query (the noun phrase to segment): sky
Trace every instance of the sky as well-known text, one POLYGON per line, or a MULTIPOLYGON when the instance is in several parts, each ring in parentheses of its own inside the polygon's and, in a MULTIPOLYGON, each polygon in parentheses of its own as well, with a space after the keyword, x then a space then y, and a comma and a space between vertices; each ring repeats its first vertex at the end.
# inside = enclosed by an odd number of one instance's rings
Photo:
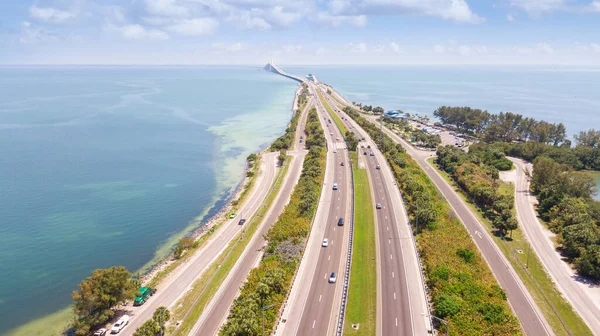
POLYGON ((600 0, 277 0, 0 0, 0 64, 265 64, 271 55, 276 63, 281 64, 545 64, 583 66, 600 66, 600 0))

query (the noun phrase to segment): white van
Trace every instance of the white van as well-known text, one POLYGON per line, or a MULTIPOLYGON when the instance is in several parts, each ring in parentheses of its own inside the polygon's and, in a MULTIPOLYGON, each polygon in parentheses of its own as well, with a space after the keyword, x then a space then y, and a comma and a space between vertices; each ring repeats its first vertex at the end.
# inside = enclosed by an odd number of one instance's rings
POLYGON ((333 186, 333 190, 338 190, 338 187, 337 183, 334 183, 333 186))
POLYGON ((112 326, 111 330, 111 334, 116 334, 120 332, 129 322, 129 317, 128 315, 124 315, 112 326))

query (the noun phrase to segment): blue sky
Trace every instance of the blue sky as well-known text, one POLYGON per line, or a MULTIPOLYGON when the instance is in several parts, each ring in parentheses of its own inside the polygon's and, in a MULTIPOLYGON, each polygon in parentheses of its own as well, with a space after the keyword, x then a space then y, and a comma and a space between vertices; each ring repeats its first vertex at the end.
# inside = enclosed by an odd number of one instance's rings
POLYGON ((600 65, 600 0, 259 0, 1 0, 0 5, 0 64, 263 64, 271 53, 276 62, 282 64, 545 64, 600 65))

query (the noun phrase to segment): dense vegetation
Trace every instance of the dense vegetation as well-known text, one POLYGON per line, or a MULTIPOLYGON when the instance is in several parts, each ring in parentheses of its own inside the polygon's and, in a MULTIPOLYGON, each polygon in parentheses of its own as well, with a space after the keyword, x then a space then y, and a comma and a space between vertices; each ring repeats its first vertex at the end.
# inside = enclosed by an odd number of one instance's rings
POLYGON ((141 326, 137 328, 133 335, 134 336, 151 336, 164 335, 165 331, 165 325, 169 320, 171 316, 170 311, 166 307, 162 306, 157 308, 153 315, 152 319, 145 321, 141 326))
POLYGON ((323 180, 326 151, 325 147, 326 141, 315 109, 313 107, 309 112, 305 131, 307 135, 306 142, 309 151, 304 161, 302 173, 298 183, 293 192, 289 203, 269 231, 266 236, 269 243, 263 259, 258 267, 252 270, 241 290, 240 296, 234 301, 228 320, 220 331, 220 335, 259 335, 261 331, 261 319, 262 307, 271 306, 264 313, 265 330, 272 330, 277 318, 279 310, 291 286, 291 280, 301 258, 306 240, 310 231, 310 226, 317 206, 323 180))
POLYGON ((533 172, 531 178, 531 190, 536 194, 539 201, 539 206, 538 210, 541 217, 548 222, 549 228, 554 232, 558 234, 563 254, 571 260, 580 274, 588 276, 600 281, 600 202, 593 200, 591 196, 595 189, 595 182, 592 177, 584 173, 573 171, 570 166, 558 163, 551 158, 544 156, 540 156, 533 161, 533 172))
POLYGON ((501 195, 498 186, 499 170, 511 170, 512 162, 506 158, 502 152, 494 151, 482 144, 474 144, 470 148, 468 153, 453 146, 438 147, 436 162, 441 169, 445 170, 458 185, 479 208, 483 210, 484 216, 489 219, 500 234, 505 234, 510 231, 512 237, 512 231, 518 227, 518 222, 514 215, 514 195, 501 195))
POLYGON ((490 270, 474 244, 468 232, 452 212, 449 205, 439 196, 436 188, 420 167, 404 150, 399 144, 395 145, 386 134, 383 138, 383 144, 379 143, 379 128, 360 116, 356 110, 347 107, 345 111, 365 130, 380 147, 392 169, 405 201, 419 208, 407 207, 412 220, 419 218, 419 232, 417 236, 421 258, 424 266, 435 315, 450 322, 450 335, 521 335, 519 324, 508 306, 505 293, 498 285, 490 270))
POLYGON ((284 134, 272 143, 270 149, 272 151, 278 151, 282 149, 290 149, 294 141, 295 134, 297 127, 298 122, 302 112, 308 100, 308 89, 306 84, 302 84, 303 88, 298 98, 298 109, 295 111, 293 116, 289 125, 286 129, 284 134))
POLYGON ((473 109, 469 107, 453 107, 443 106, 434 111, 434 116, 438 117, 444 124, 454 126, 459 131, 470 134, 476 134, 481 138, 487 142, 493 142, 497 141, 510 142, 518 140, 525 141, 533 141, 548 144, 552 144, 556 146, 566 141, 566 128, 562 123, 556 124, 552 124, 544 121, 540 121, 510 112, 504 112, 497 114, 490 114, 489 112, 478 109, 473 109))
POLYGON ((73 309, 75 317, 72 327, 76 335, 88 335, 92 329, 105 323, 115 315, 113 307, 135 297, 139 284, 137 280, 133 279, 125 267, 121 266, 115 266, 108 269, 97 269, 93 271, 91 276, 82 281, 79 285, 79 290, 73 291, 72 295, 73 301, 73 309))

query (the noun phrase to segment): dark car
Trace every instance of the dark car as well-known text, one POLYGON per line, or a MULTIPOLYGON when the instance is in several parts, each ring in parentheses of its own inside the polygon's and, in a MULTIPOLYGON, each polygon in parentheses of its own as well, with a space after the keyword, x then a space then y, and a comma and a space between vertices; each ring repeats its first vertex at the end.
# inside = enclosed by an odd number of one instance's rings
POLYGON ((344 166, 344 162, 340 162, 342 163, 339 165, 344 166))
POLYGON ((367 152, 366 151, 362 154, 367 155, 367 152))
POLYGON ((374 156, 374 152, 370 152, 370 156, 374 156))
POLYGON ((338 219, 338 226, 343 226, 344 224, 344 219, 345 218, 341 217, 338 219))
POLYGON ((242 225, 247 221, 245 220, 247 219, 243 218, 241 219, 240 220, 238 224, 240 225, 242 225))

